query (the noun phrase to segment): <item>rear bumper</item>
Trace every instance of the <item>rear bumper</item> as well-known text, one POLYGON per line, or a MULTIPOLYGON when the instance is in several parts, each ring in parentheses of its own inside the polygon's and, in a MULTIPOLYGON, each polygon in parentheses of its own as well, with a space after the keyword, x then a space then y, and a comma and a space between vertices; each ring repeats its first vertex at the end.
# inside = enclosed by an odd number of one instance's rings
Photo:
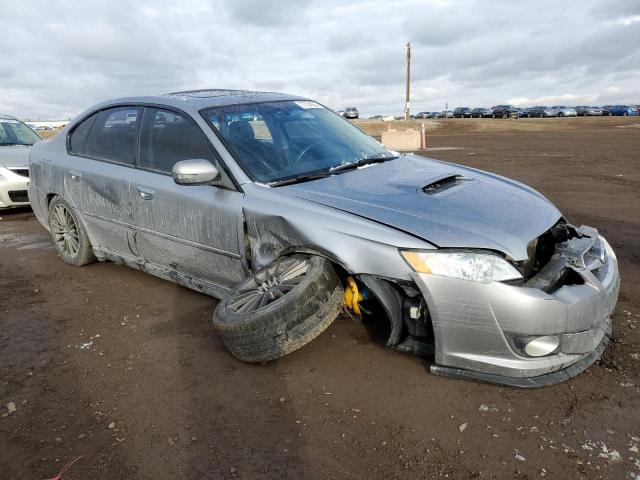
POLYGON ((21 176, 6 168, 0 166, 0 209, 29 205, 27 194, 29 179, 26 177, 21 176))
POLYGON ((578 285, 565 285, 550 294, 536 288, 512 286, 497 282, 485 284, 439 276, 413 273, 413 278, 421 291, 429 308, 435 339, 435 364, 432 368, 433 373, 518 386, 541 386, 565 380, 585 369, 598 358, 608 341, 611 331, 610 316, 617 301, 620 282, 616 257, 610 246, 603 240, 607 253, 607 262, 595 271, 575 269, 585 283, 578 285), (559 349, 547 356, 530 357, 514 348, 512 338, 519 336, 541 336, 556 335, 559 339, 559 349))

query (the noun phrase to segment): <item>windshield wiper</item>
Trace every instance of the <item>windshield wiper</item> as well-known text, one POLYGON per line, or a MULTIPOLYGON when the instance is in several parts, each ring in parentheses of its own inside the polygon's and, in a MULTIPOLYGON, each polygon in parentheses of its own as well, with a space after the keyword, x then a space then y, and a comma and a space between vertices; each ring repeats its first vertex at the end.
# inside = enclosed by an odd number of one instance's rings
POLYGON ((339 165, 330 169, 331 173, 350 170, 358 168, 367 165, 378 163, 380 163, 398 158, 399 157, 393 156, 380 156, 382 157, 365 158, 352 162, 344 164, 339 165))
POLYGON ((310 174, 304 174, 281 180, 277 180, 268 184, 273 187, 274 187, 287 185, 304 182, 331 176, 339 172, 342 172, 354 169, 367 165, 383 162, 399 158, 395 156, 385 156, 383 157, 378 157, 362 159, 349 163, 336 166, 324 171, 310 174))
POLYGON ((7 142, 0 142, 0 146, 14 146, 18 145, 27 146, 31 146, 32 144, 25 143, 7 142))
POLYGON ((299 175, 281 180, 277 180, 269 183, 270 186, 275 187, 300 183, 317 179, 324 178, 332 175, 332 172, 328 171, 316 173, 310 174, 305 174, 299 175))

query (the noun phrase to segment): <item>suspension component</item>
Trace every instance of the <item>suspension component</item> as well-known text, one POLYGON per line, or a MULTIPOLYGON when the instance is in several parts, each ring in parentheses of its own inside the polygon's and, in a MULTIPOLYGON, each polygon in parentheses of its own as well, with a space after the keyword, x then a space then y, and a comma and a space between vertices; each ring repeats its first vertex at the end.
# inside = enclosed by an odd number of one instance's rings
POLYGON ((361 315, 360 305, 359 304, 363 299, 363 295, 360 291, 358 286, 355 280, 351 275, 346 278, 346 283, 344 291, 344 303, 348 310, 352 312, 357 315, 361 315))

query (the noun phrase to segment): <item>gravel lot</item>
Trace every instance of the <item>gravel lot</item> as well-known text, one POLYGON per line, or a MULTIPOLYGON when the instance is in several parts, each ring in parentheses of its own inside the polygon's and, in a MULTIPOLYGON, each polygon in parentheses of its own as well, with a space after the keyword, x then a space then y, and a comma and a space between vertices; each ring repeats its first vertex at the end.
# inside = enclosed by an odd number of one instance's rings
MULTIPOLYGON (((600 362, 572 381, 542 390, 525 391, 440 378, 427 374, 428 360, 384 349, 385 325, 363 325, 342 316, 311 345, 281 360, 264 365, 244 365, 227 354, 209 324, 216 300, 110 262, 74 269, 57 258, 47 234, 28 210, 0 213, 0 470, 3 478, 51 478, 69 461, 83 454, 64 479, 202 478, 337 478, 607 478, 640 478, 640 350, 640 120, 632 118, 578 118, 574 119, 452 120, 430 123, 427 155, 485 169, 531 184, 556 203, 572 223, 594 225, 607 237, 619 256, 622 279, 621 296, 613 320, 615 341, 600 362)), ((384 123, 358 122, 361 127, 378 134, 384 123)))

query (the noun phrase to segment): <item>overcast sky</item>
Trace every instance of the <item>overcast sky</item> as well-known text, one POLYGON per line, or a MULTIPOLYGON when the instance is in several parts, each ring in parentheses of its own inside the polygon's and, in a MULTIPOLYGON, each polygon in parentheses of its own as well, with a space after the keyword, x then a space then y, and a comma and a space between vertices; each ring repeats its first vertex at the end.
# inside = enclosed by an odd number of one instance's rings
POLYGON ((179 1, 27 0, 2 2, 0 20, 0 112, 24 118, 55 119, 71 117, 95 103, 114 97, 210 87, 267 90, 306 95, 336 109, 355 104, 363 114, 401 114, 404 100, 404 43, 412 41, 412 112, 459 106, 490 106, 504 102, 522 105, 640 103, 640 0, 560 0, 359 1, 185 0, 179 1))

